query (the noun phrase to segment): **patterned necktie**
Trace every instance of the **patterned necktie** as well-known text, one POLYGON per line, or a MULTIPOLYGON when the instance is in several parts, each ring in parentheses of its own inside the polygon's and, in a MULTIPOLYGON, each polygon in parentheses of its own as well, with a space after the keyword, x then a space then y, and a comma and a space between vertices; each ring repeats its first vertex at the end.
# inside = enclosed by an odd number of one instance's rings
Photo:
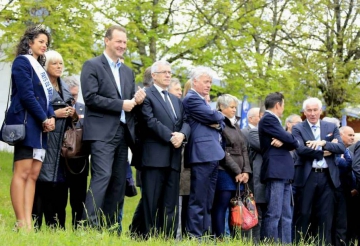
MULTIPOLYGON (((316 125, 312 125, 313 134, 316 141, 320 141, 321 140, 320 137, 320 131, 319 131, 317 126, 316 125)), ((316 161, 316 165, 320 167, 322 167, 324 164, 324 159, 320 159, 322 160, 314 160, 316 161)), ((318 146, 317 150, 321 150, 323 148, 320 146, 318 146)))
POLYGON ((170 102, 168 98, 168 91, 164 90, 162 92, 164 95, 164 99, 167 106, 171 115, 173 118, 173 120, 176 120, 176 116, 171 106, 170 102))

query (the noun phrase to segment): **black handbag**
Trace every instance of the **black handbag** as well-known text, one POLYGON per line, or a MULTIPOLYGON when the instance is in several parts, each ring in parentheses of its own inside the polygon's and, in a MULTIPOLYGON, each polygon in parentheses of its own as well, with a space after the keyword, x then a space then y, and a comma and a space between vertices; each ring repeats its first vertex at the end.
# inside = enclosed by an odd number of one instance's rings
POLYGON ((23 124, 11 124, 13 125, 6 124, 7 115, 10 97, 10 91, 12 83, 12 80, 10 80, 10 83, 8 97, 5 113, 4 122, 3 122, 1 130, 2 136, 1 140, 6 143, 12 146, 20 142, 24 139, 26 135, 25 126, 27 122, 27 111, 25 111, 25 115, 23 124))
POLYGON ((134 182, 133 178, 128 178, 130 179, 126 179, 126 183, 125 196, 130 197, 132 197, 137 195, 137 190, 135 185, 134 182))

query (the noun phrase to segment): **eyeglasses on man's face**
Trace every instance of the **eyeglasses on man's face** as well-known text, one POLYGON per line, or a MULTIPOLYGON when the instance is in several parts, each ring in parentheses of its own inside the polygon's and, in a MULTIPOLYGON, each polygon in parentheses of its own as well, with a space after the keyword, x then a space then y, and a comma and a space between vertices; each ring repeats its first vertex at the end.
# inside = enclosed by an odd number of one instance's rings
POLYGON ((167 74, 172 75, 172 72, 170 71, 157 71, 159 72, 155 72, 153 73, 163 74, 167 74))

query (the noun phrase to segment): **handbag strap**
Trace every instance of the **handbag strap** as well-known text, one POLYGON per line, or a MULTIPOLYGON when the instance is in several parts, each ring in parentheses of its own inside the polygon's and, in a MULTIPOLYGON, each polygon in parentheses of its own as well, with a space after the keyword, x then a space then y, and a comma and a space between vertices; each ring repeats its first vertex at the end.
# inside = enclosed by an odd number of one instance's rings
MULTIPOLYGON (((9 108, 10 96, 12 84, 12 77, 10 77, 10 81, 8 93, 7 104, 5 109, 4 124, 6 124, 6 121, 8 109, 9 108)), ((25 110, 24 124, 27 124, 27 110, 25 110)), ((33 80, 33 69, 31 69, 31 80, 33 80)))
POLYGON ((237 198, 240 198, 241 196, 241 189, 240 191, 241 187, 241 182, 237 182, 237 185, 236 194, 235 194, 237 198))
POLYGON ((75 172, 71 169, 69 163, 68 165, 68 160, 67 158, 63 158, 65 159, 65 163, 69 172, 74 175, 78 175, 82 173, 85 169, 87 164, 85 160, 85 163, 82 169, 77 173, 75 172))

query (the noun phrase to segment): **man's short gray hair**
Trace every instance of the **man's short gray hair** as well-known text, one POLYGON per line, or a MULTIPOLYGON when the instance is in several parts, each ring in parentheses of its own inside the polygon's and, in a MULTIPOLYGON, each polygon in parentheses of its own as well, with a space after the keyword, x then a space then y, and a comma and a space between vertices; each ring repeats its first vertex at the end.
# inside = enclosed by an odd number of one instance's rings
POLYGON ((143 82, 143 86, 145 87, 149 87, 153 85, 153 80, 151 74, 151 66, 147 68, 146 69, 144 73, 143 82))
POLYGON ((309 104, 316 103, 318 104, 320 110, 322 110, 322 101, 321 103, 320 99, 313 97, 311 98, 306 99, 303 103, 303 108, 304 112, 306 110, 306 106, 309 104))
POLYGON ((239 104, 239 100, 236 97, 229 94, 224 94, 220 96, 219 96, 217 101, 216 108, 218 111, 222 105, 225 108, 229 107, 229 106, 233 101, 237 105, 239 104))
POLYGON ((260 108, 256 107, 249 109, 248 113, 247 114, 247 118, 249 119, 251 117, 255 116, 259 116, 259 114, 260 108))
POLYGON ((61 61, 59 62, 63 63, 62 72, 63 72, 65 68, 64 66, 64 62, 62 57, 61 54, 54 50, 50 50, 46 52, 45 51, 46 63, 45 61, 45 66, 44 66, 46 71, 47 71, 49 63, 52 62, 61 61))
POLYGON ((293 119, 296 117, 302 118, 301 117, 301 116, 296 114, 292 114, 288 116, 285 121, 285 124, 289 123, 293 123, 293 119))
POLYGON ((158 66, 160 65, 171 66, 169 62, 160 60, 161 61, 157 61, 154 63, 153 64, 151 67, 151 73, 158 72, 158 66))
POLYGON ((181 86, 180 80, 177 78, 171 78, 170 85, 169 83, 168 89, 170 89, 174 86, 179 85, 181 86))
POLYGON ((66 76, 68 77, 64 77, 63 80, 69 87, 70 89, 75 87, 79 87, 79 83, 75 76, 66 76))
POLYGON ((190 74, 191 85, 193 85, 193 81, 198 79, 200 77, 204 75, 208 76, 212 79, 214 78, 216 74, 215 71, 208 67, 204 66, 198 66, 193 69, 190 74))
POLYGON ((338 127, 340 127, 340 120, 336 118, 332 117, 325 117, 321 120, 328 122, 333 123, 338 127))

